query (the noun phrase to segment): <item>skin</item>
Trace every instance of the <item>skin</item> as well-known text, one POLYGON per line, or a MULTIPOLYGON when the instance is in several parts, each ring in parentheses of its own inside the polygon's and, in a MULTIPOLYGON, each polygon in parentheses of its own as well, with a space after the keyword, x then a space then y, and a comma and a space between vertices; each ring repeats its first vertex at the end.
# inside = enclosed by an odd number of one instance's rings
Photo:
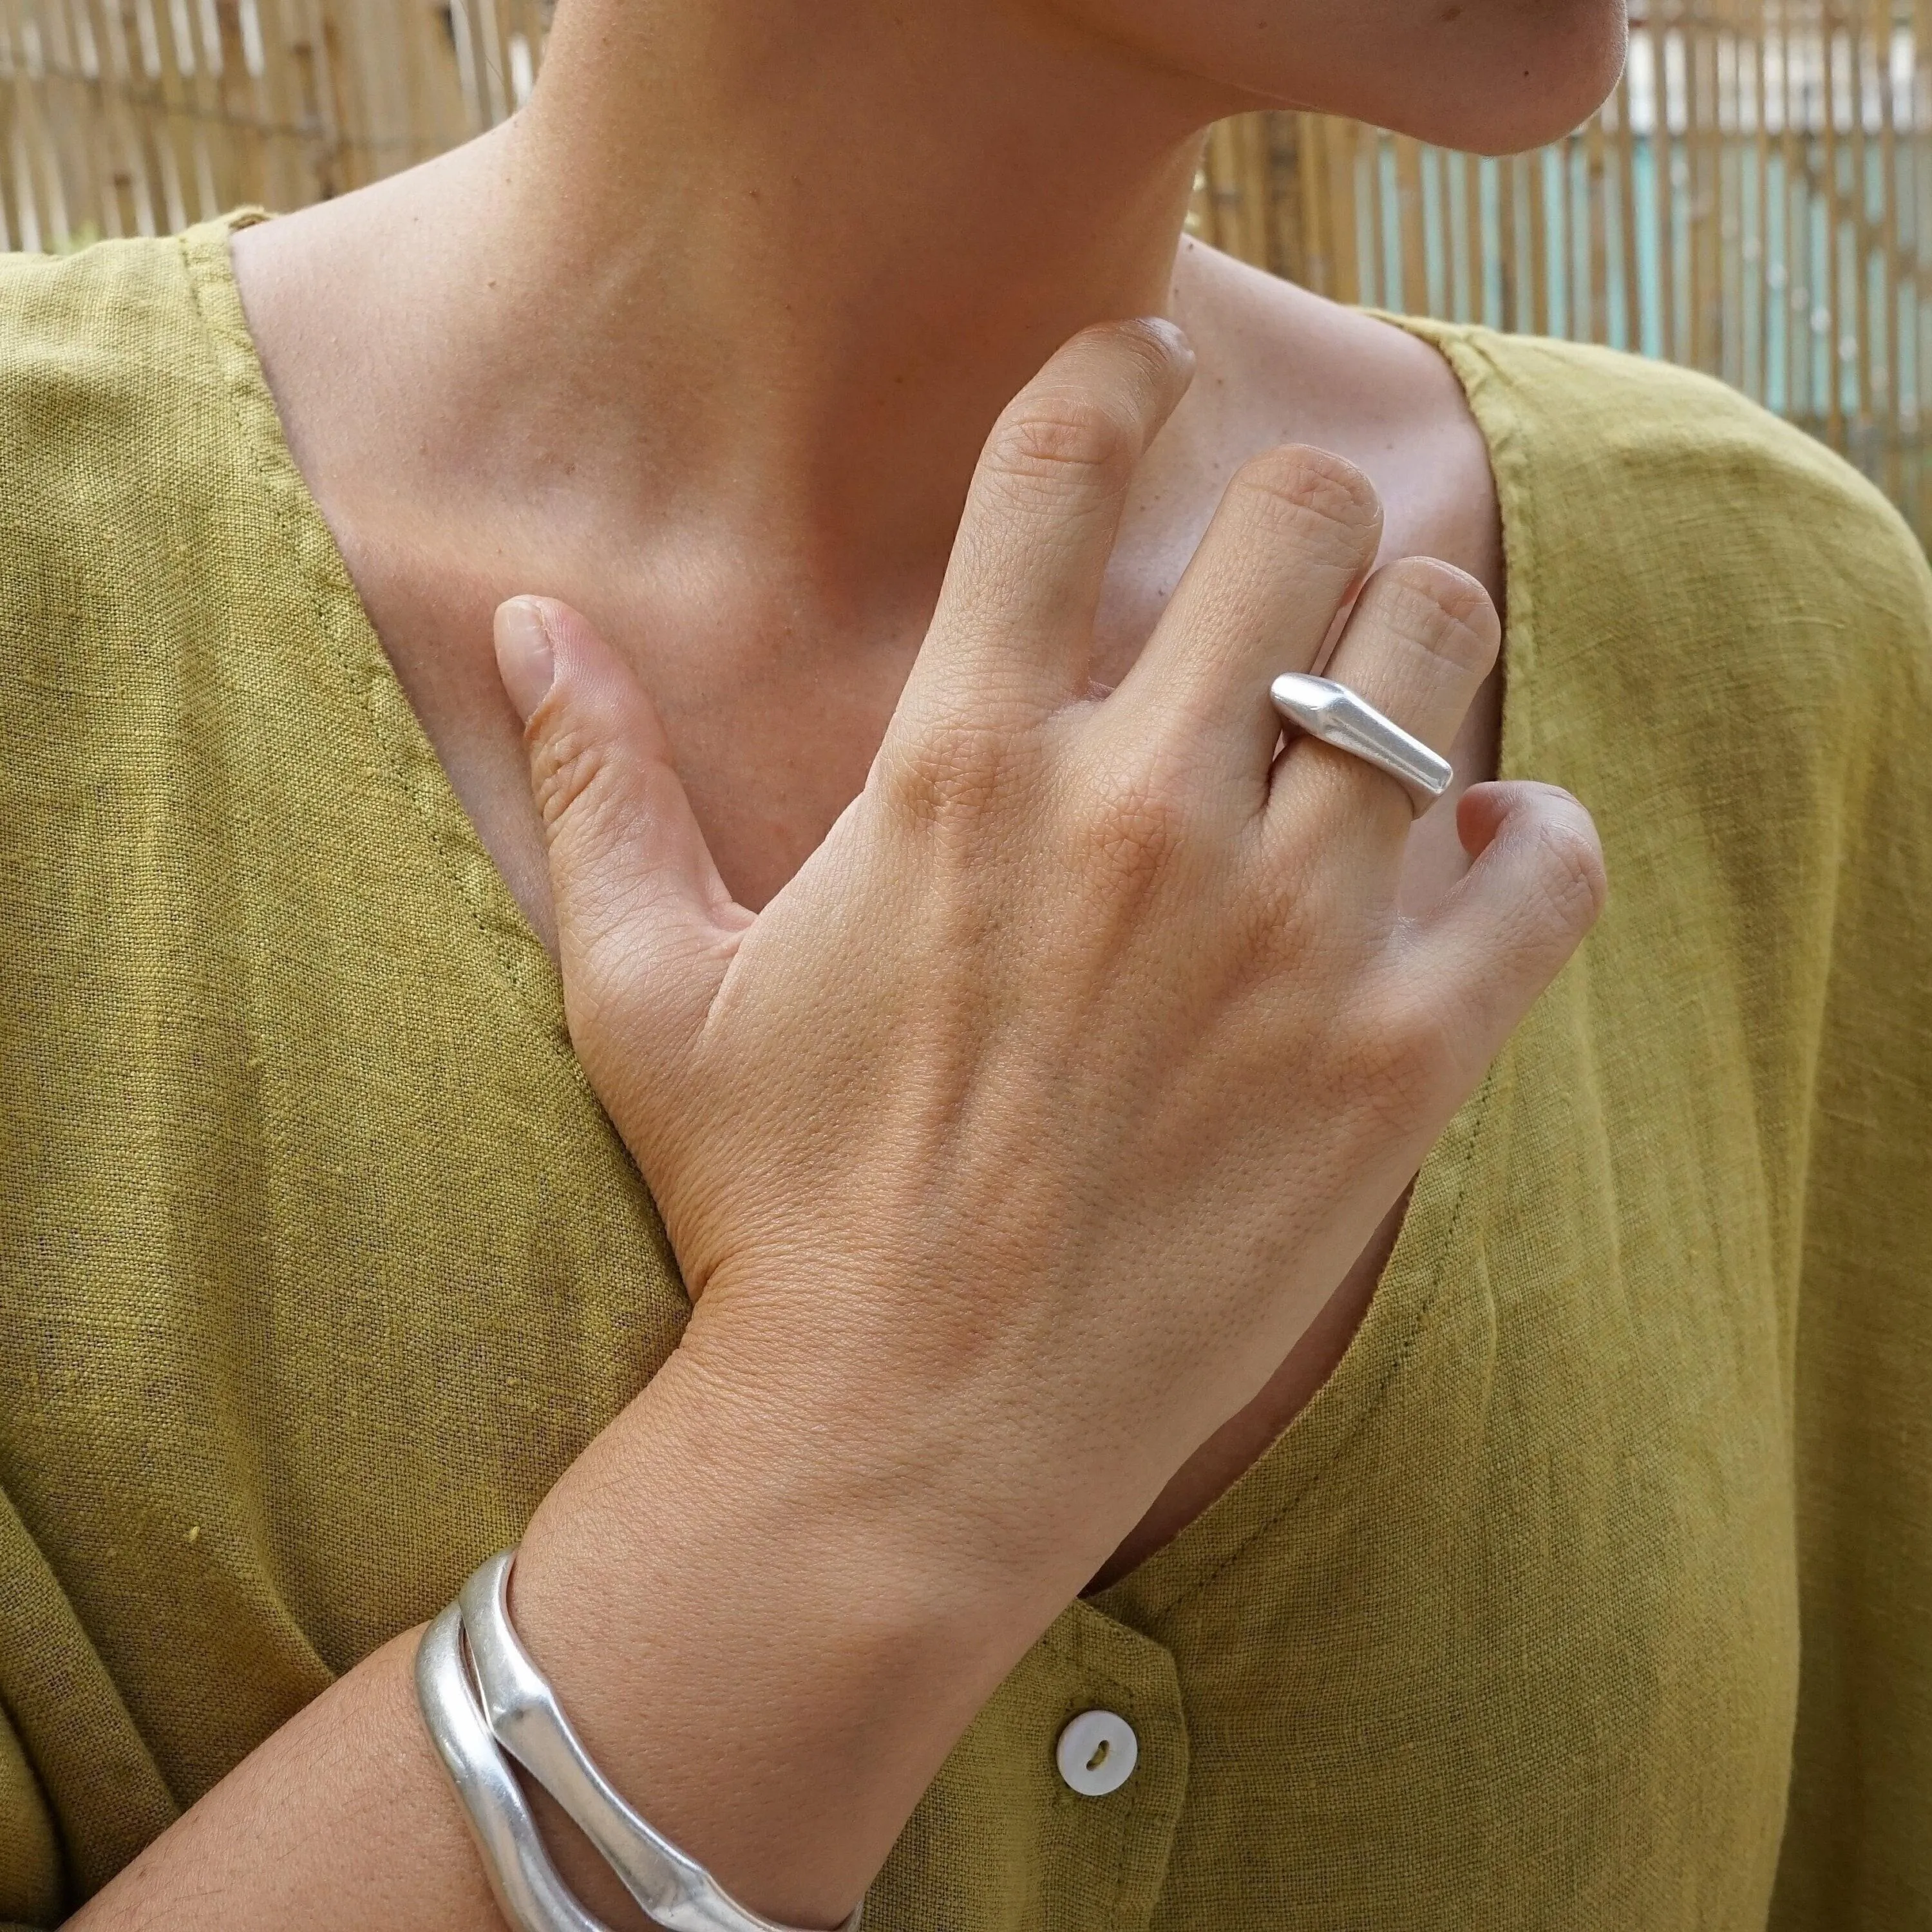
MULTIPOLYGON (((1320 1383, 1359 1319, 1426 1149, 1600 904, 1600 861, 1581 808, 1540 787, 1494 785, 1501 548, 1485 453, 1451 376, 1428 349, 1178 242, 1201 127, 1241 106, 1305 101, 1468 146, 1525 145, 1570 125, 1610 84, 1622 24, 1610 0, 982 0, 896 14, 874 0, 565 0, 536 99, 509 126, 424 169, 238 238, 237 274, 290 439, 401 680, 512 891, 559 956, 578 1054, 656 1192, 698 1310, 672 1361, 556 1486, 529 1528, 512 1597, 517 1623, 613 1780, 750 1905, 805 1927, 842 1918, 972 1713, 1072 1595, 1165 1540, 1239 1473, 1320 1383), (1387 779, 1306 741, 1277 758, 1266 679, 1335 652, 1331 669, 1456 758, 1459 795, 1417 822, 1387 779)), ((410 1634, 376 1654, 266 1742, 82 1912, 77 1924, 440 1929, 488 1921, 478 1862, 412 1708, 410 1634)), ((587 1901, 615 1925, 638 1916, 554 1819, 552 1841, 587 1901)))

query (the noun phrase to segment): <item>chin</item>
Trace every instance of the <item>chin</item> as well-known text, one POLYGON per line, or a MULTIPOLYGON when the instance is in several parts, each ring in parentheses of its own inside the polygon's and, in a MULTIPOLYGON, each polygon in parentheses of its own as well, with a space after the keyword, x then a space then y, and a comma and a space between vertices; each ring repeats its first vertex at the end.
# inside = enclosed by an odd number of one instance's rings
POLYGON ((1208 88, 1216 112, 1277 106, 1346 116, 1443 146, 1496 154, 1532 148, 1564 135, 1588 117, 1614 86, 1625 53, 1626 0, 1046 0, 1047 10, 1087 26, 1185 85, 1208 88))
POLYGON ((1627 10, 1622 0, 1532 0, 1529 7, 1496 7, 1472 0, 1457 10, 1451 1, 1437 12, 1496 16, 1479 24, 1457 60, 1445 62, 1426 98, 1396 87, 1388 88, 1381 101, 1346 112, 1440 146, 1491 154, 1517 152, 1562 138, 1593 114, 1616 86, 1627 52, 1627 10))

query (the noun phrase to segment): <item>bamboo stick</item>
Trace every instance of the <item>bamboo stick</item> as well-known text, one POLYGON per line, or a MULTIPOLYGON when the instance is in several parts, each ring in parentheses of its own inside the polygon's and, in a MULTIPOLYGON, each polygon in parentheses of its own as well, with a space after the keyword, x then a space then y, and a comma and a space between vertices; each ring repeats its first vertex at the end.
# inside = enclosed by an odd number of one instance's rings
POLYGON ((1822 298, 1813 285, 1811 185, 1815 145, 1810 122, 1812 92, 1816 85, 1812 34, 1793 32, 1787 15, 1785 34, 1786 110, 1784 183, 1787 244, 1787 353, 1792 409, 1814 418, 1822 412, 1814 388, 1814 332, 1812 318, 1822 298))
POLYGON ((1687 137, 1690 172, 1690 341, 1689 356, 1694 365, 1712 374, 1725 374, 1721 274, 1717 245, 1723 214, 1722 184, 1719 177, 1718 120, 1720 109, 1717 74, 1718 38, 1709 20, 1694 20, 1687 30, 1686 81, 1689 91, 1687 137))
POLYGON ((1900 254, 1896 112, 1892 78, 1893 0, 1873 0, 1868 20, 1875 43, 1879 120, 1880 177, 1882 192, 1880 236, 1879 320, 1884 358, 1872 386, 1871 403, 1875 419, 1884 425, 1880 457, 1881 487, 1896 501, 1902 487, 1897 426, 1903 387, 1903 364, 1900 340, 1900 292, 1906 280, 1900 254))
POLYGON ((1209 136, 1204 167, 1208 188, 1210 224, 1205 238, 1216 248, 1238 256, 1243 252, 1238 163, 1232 124, 1225 122, 1215 125, 1209 136))
POLYGON ((1844 385, 1839 357, 1844 322, 1844 293, 1840 252, 1844 224, 1840 160, 1839 121, 1844 64, 1838 40, 1839 14, 1833 0, 1826 0, 1822 9, 1822 104, 1821 154, 1825 219, 1822 305, 1826 328, 1825 418, 1826 436, 1835 448, 1844 448, 1844 385))
POLYGON ((1676 294, 1677 210, 1676 143, 1671 123, 1672 50, 1682 44, 1671 38, 1676 30, 1667 25, 1667 16, 1660 6, 1653 16, 1652 35, 1654 70, 1654 103, 1652 152, 1654 219, 1657 239, 1654 299, 1659 318, 1660 353, 1674 360, 1683 352, 1679 344, 1676 294))
POLYGON ((1360 302, 1364 293, 1360 259, 1357 202, 1356 134, 1351 124, 1324 117, 1322 122, 1330 191, 1336 272, 1335 296, 1343 302, 1360 302))
MULTIPOLYGON (((1300 111, 1245 118, 1210 134, 1192 223, 1204 238, 1328 295, 1651 349, 1708 367, 1851 450, 1918 521, 1924 490, 1920 437, 1932 398, 1932 0, 1649 0, 1634 11, 1634 64, 1601 112, 1551 149, 1496 164, 1300 111)), ((549 28, 546 0, 0 0, 0 245, 60 248, 99 236, 155 233, 243 200, 291 207, 362 184, 497 122, 527 98, 549 28)))
POLYGON ((1527 215, 1528 306, 1526 321, 1519 325, 1539 335, 1552 333, 1546 170, 1542 151, 1517 158, 1516 164, 1522 175, 1522 197, 1527 215))
POLYGON ((1899 398, 1898 422, 1901 446, 1902 484, 1899 501, 1915 529, 1924 530, 1924 506, 1919 500, 1918 441, 1927 417, 1926 389, 1928 372, 1922 334, 1931 305, 1926 287, 1928 200, 1925 176, 1928 92, 1924 0, 1905 8, 1912 29, 1911 69, 1906 92, 1910 137, 1899 170, 1904 201, 1900 211, 1902 244, 1906 265, 1907 289, 1900 322, 1902 359, 1910 373, 1909 392, 1899 398))
POLYGON ((1402 278, 1401 307, 1413 313, 1428 313, 1432 308, 1426 265, 1427 260, 1420 148, 1413 140, 1398 136, 1394 141, 1396 187, 1394 208, 1389 211, 1397 224, 1402 278))
POLYGON ((1846 12, 1846 78, 1850 122, 1848 241, 1852 265, 1849 328, 1840 346, 1840 358, 1851 362, 1850 385, 1854 392, 1858 438, 1868 438, 1872 421, 1871 364, 1873 342, 1870 289, 1873 243, 1869 206, 1869 171, 1871 158, 1867 126, 1868 9, 1854 0, 1846 12))
POLYGON ((1520 164, 1516 157, 1498 158, 1493 164, 1496 196, 1497 239, 1496 250, 1499 288, 1499 327, 1505 330, 1525 330, 1533 327, 1533 322, 1524 314, 1521 287, 1522 263, 1516 205, 1516 184, 1520 164))
POLYGON ((1267 146, 1267 265, 1273 272, 1294 283, 1306 285, 1310 280, 1308 244, 1304 229, 1298 117, 1290 112, 1276 112, 1267 115, 1262 124, 1267 146))
POLYGON ((1642 282, 1640 261, 1634 94, 1628 64, 1618 80, 1611 107, 1615 117, 1616 161, 1616 176, 1621 260, 1622 341, 1616 345, 1635 352, 1642 349, 1642 282))
POLYGON ((1243 117, 1232 124, 1236 130, 1237 182, 1241 202, 1243 238, 1242 258, 1256 266, 1266 270, 1274 266, 1270 219, 1271 172, 1267 126, 1264 116, 1255 115, 1243 117))
POLYGON ((1749 64, 1741 13, 1744 0, 1723 0, 1724 19, 1718 44, 1716 65, 1720 115, 1716 154, 1721 214, 1714 244, 1722 289, 1720 319, 1726 380, 1749 393, 1750 214, 1751 150, 1748 140, 1749 64))
POLYGON ((1320 120, 1310 114, 1297 113, 1291 116, 1295 128, 1307 285, 1319 295, 1334 292, 1336 265, 1334 196, 1330 184, 1327 145, 1320 120))
POLYGON ((1609 244, 1613 184, 1607 161, 1607 140, 1602 115, 1588 122, 1584 145, 1586 188, 1584 201, 1588 255, 1577 254, 1585 263, 1587 274, 1588 331, 1574 331, 1591 341, 1606 342, 1610 335, 1609 244))
POLYGON ((1483 254, 1480 236, 1480 163, 1466 153, 1451 153, 1443 155, 1448 198, 1444 217, 1444 244, 1450 264, 1451 316, 1460 322, 1478 323, 1483 320, 1483 254))
POLYGON ((1754 238, 1756 250, 1754 273, 1750 279, 1750 320, 1755 363, 1747 387, 1757 400, 1768 401, 1770 393, 1770 310, 1774 292, 1772 283, 1771 170, 1768 102, 1769 76, 1766 42, 1761 14, 1754 20, 1750 42, 1754 182, 1754 238))

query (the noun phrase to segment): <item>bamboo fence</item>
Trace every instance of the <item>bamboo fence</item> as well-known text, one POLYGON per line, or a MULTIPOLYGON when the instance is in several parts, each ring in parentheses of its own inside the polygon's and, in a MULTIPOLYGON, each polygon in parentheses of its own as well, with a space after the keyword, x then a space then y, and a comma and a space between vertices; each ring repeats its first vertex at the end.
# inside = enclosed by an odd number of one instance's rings
MULTIPOLYGON (((1340 299, 1604 343, 1706 368, 1844 450, 1898 500, 1924 536, 1932 519, 1932 478, 1922 478, 1922 412, 1932 413, 1932 0, 1642 0, 1624 76, 1600 113, 1562 142, 1504 160, 1448 152, 1353 123, 1293 112, 1228 122, 1210 136, 1191 223, 1216 244, 1340 299)), ((0 0, 0 247, 64 250, 100 237, 166 232, 243 201, 286 208, 340 193, 432 154, 505 118, 526 97, 541 60, 550 0, 0 0)))
POLYGON ((1342 300, 1604 344, 1704 368, 1796 422, 1850 456, 1899 502, 1924 539, 1932 515, 1932 478, 1923 478, 1922 416, 1932 413, 1932 0, 1652 0, 1634 9, 1630 56, 1616 92, 1597 116, 1560 142, 1503 160, 1445 152, 1358 124, 1298 113, 1248 117, 1215 129, 1196 196, 1192 225, 1220 246, 1342 300))

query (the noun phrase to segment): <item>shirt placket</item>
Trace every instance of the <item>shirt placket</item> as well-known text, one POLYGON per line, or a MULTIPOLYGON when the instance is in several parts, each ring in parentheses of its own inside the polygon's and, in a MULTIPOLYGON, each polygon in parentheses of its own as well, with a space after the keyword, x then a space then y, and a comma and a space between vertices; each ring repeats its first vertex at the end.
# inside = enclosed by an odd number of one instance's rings
POLYGON ((1163 1886, 1188 1778, 1189 1743, 1178 1670, 1168 1650, 1082 1600, 1069 1608, 1042 1640, 1062 1669, 1054 1673, 1056 1704, 1041 1732, 1054 1757, 1052 1817, 1042 1840, 1047 1855, 1038 1901, 1037 1932, 1136 1932, 1150 1924, 1163 1886))

